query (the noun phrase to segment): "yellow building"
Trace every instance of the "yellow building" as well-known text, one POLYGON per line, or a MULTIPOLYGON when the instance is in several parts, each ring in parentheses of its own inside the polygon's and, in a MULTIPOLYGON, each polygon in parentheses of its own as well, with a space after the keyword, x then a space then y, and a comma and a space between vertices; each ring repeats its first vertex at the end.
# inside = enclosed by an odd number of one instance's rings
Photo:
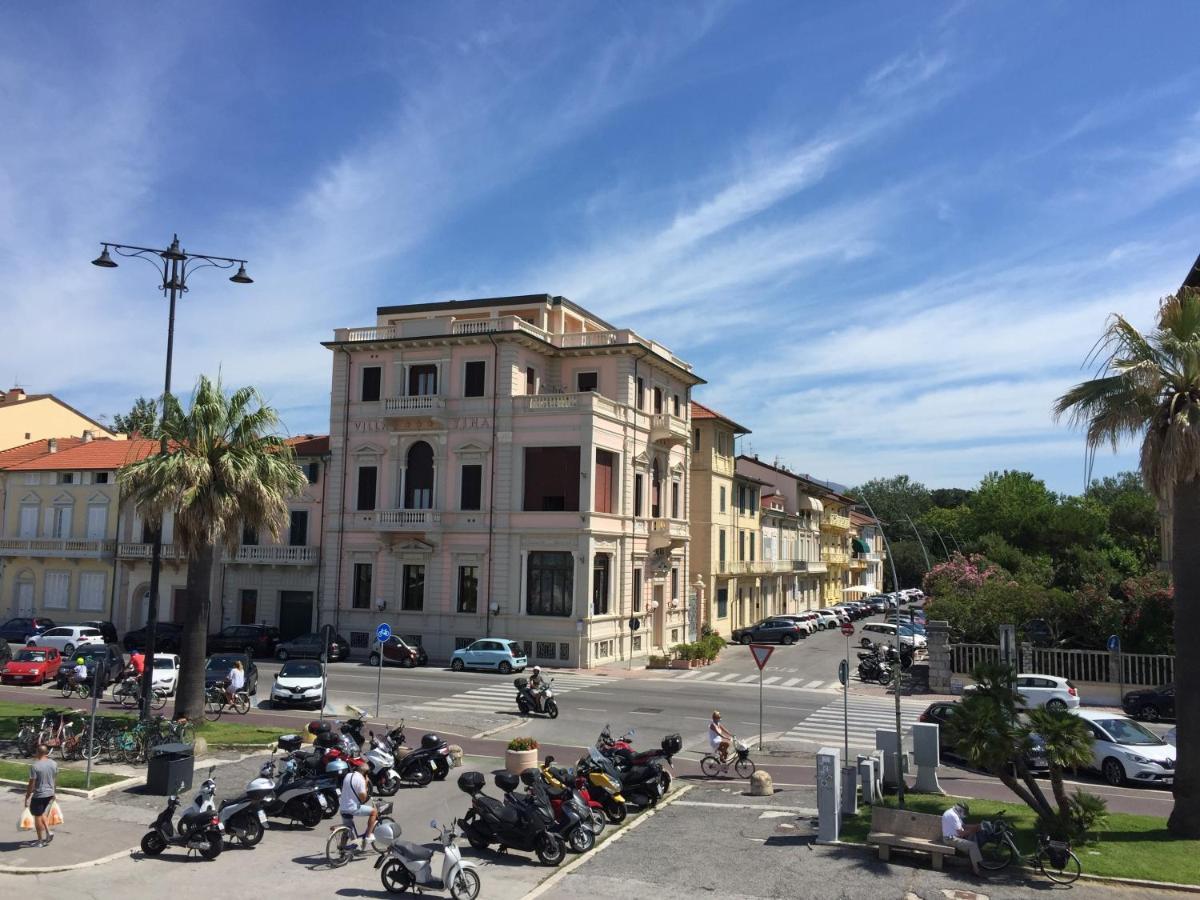
MULTIPOLYGON (((739 590, 744 597, 752 579, 739 575, 739 535, 749 527, 744 510, 739 511, 735 483, 735 438, 750 431, 714 410, 691 401, 691 420, 693 431, 690 471, 692 488, 690 514, 692 584, 698 579, 704 587, 700 622, 728 639, 733 628, 743 623, 737 605, 739 590)), ((742 481, 743 495, 744 508, 746 482, 742 481)))
POLYGON ((115 439, 122 437, 50 394, 27 394, 23 389, 15 387, 6 391, 0 391, 0 450, 5 450, 33 442, 65 435, 83 435, 89 432, 93 438, 105 437, 115 439))
POLYGON ((842 589, 851 585, 851 528, 850 511, 854 501, 850 498, 829 490, 822 500, 824 507, 821 520, 821 545, 822 559, 827 567, 821 606, 823 607, 839 603, 846 599, 842 589))

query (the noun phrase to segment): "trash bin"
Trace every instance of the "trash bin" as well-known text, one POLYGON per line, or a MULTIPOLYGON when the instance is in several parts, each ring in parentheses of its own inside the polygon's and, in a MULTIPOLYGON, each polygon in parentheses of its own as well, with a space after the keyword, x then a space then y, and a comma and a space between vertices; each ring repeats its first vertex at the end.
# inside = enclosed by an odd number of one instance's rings
POLYGON ((193 746, 182 743, 169 743, 159 745, 150 749, 146 787, 149 794, 167 796, 179 792, 181 783, 184 789, 191 789, 193 781, 194 759, 193 746))

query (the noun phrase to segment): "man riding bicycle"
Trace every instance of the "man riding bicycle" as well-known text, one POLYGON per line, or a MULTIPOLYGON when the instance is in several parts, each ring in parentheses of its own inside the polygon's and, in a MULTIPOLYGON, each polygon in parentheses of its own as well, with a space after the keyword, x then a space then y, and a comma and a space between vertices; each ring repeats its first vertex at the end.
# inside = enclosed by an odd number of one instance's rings
POLYGON ((361 848, 364 852, 372 837, 378 818, 378 811, 374 806, 367 803, 369 797, 366 776, 369 766, 365 760, 360 759, 355 766, 354 770, 347 775, 343 781, 340 793, 339 809, 343 824, 355 832, 354 818, 367 816, 367 826, 361 841, 361 848))
POLYGON ((721 713, 714 709, 708 732, 710 747, 722 763, 728 761, 728 751, 734 736, 721 723, 721 713))
POLYGON ((81 656, 76 658, 75 665, 71 670, 68 676, 68 682, 73 686, 82 684, 85 685, 88 683, 88 671, 85 659, 81 656))

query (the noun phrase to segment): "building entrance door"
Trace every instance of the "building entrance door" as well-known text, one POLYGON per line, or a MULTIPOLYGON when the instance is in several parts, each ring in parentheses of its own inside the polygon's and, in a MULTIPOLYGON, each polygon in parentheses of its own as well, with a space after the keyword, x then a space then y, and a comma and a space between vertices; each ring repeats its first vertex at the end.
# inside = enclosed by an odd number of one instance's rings
POLYGON ((20 617, 32 617, 34 614, 34 584, 30 581, 18 582, 16 592, 16 615, 20 617))
POLYGON ((656 605, 653 614, 653 633, 655 646, 662 648, 665 646, 664 639, 664 633, 665 611, 663 601, 663 585, 657 584, 653 586, 652 594, 652 598, 656 605))
POLYGON ((312 631, 313 595, 312 591, 280 591, 279 627, 280 639, 286 641, 312 631))

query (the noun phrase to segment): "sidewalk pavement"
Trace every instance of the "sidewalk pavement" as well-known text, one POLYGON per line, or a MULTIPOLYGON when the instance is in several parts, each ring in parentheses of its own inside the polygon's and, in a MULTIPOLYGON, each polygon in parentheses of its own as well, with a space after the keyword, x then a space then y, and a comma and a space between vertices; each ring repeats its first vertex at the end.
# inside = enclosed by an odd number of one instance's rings
POLYGON ((55 837, 48 847, 36 847, 32 845, 36 837, 35 832, 17 832, 15 826, 23 807, 24 789, 14 788, 0 793, 0 819, 8 823, 9 830, 5 840, 0 841, 0 874, 18 874, 63 871, 96 865, 125 856, 138 845, 152 818, 141 809, 65 796, 57 797, 65 822, 54 829, 55 837))

